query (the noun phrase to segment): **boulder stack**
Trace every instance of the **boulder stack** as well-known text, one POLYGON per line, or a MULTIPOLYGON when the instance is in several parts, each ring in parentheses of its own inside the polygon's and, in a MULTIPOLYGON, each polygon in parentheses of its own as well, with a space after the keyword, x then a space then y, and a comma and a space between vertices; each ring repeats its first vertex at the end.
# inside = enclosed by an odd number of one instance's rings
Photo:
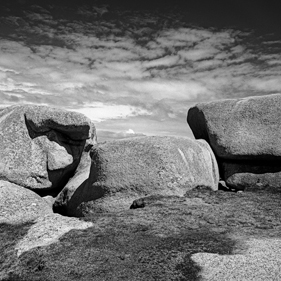
POLYGON ((217 158, 220 168, 221 176, 226 182, 228 186, 237 189, 248 189, 277 188, 281 187, 281 113, 280 109, 281 105, 281 94, 250 97, 239 99, 220 100, 206 103, 199 103, 188 111, 187 121, 193 132, 196 139, 204 139, 209 143, 217 158))
POLYGON ((45 106, 26 105, 20 106, 12 106, 0 110, 0 179, 8 181, 33 190, 44 190, 62 188, 76 169, 78 165, 87 140, 89 139, 94 144, 96 141, 95 129, 91 121, 82 114, 45 106))
POLYGON ((113 210, 129 208, 133 200, 146 196, 154 195, 173 196, 182 196, 189 190, 199 186, 207 187, 217 191, 219 178, 218 168, 215 156, 208 143, 204 139, 199 141, 181 137, 143 137, 119 140, 97 145, 95 126, 91 121, 82 114, 45 106, 29 105, 21 105, 0 109, 0 179, 3 184, 0 193, 3 202, 10 196, 15 208, 22 205, 16 200, 12 200, 18 191, 20 200, 24 209, 28 209, 32 221, 32 216, 37 217, 36 205, 43 213, 51 210, 64 215, 73 216, 79 215, 84 203, 90 201, 94 209, 113 210), (47 199, 41 200, 39 194, 47 199), (9 195, 7 189, 12 190, 9 195))

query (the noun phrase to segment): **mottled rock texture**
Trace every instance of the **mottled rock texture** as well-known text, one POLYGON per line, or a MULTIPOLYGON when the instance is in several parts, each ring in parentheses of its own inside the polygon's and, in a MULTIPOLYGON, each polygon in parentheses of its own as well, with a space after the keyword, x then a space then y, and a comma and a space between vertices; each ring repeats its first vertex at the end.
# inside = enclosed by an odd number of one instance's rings
POLYGON ((281 260, 280 261, 281 249, 280 244, 281 240, 277 238, 266 239, 262 238, 258 239, 252 238, 244 241, 245 247, 249 248, 242 253, 238 253, 234 255, 221 255, 213 253, 197 253, 192 256, 192 260, 196 262, 201 267, 200 280, 205 281, 237 280, 258 281, 280 280, 281 260))
POLYGON ((94 126, 88 118, 81 114, 47 106, 25 105, 8 107, 0 110, 0 178, 34 190, 51 189, 62 188, 78 166, 87 138, 92 144, 96 143, 96 136, 94 126))
POLYGON ((4 223, 11 224, 21 224, 32 221, 36 219, 41 216, 52 213, 52 207, 41 197, 34 192, 23 187, 9 182, 0 180, 0 224, 4 223))
POLYGON ((281 161, 281 113, 280 109, 281 103, 281 94, 250 97, 239 99, 220 100, 206 103, 200 103, 188 110, 187 122, 191 128, 196 139, 205 139, 211 146, 217 156, 224 159, 241 160, 251 160, 255 159, 268 160, 276 160, 281 161))
POLYGON ((187 120, 191 128, 196 139, 204 139, 209 143, 217 158, 220 168, 221 176, 225 180, 227 185, 237 189, 254 188, 280 188, 281 154, 281 94, 270 95, 250 97, 239 99, 220 100, 211 102, 198 104, 189 110, 187 120))
POLYGON ((66 186, 58 197, 55 203, 58 212, 74 213, 77 212, 76 207, 82 202, 91 201, 92 207, 98 210, 109 210, 129 208, 133 200, 143 196, 155 194, 183 196, 186 191, 198 186, 206 186, 213 190, 217 190, 219 177, 217 163, 214 155, 208 144, 204 140, 198 141, 187 138, 167 137, 140 137, 109 142, 95 146, 91 152, 91 169, 89 169, 89 164, 85 165, 73 178, 66 186), (89 173, 89 179, 87 179, 89 173))
POLYGON ((58 242, 60 237, 68 232, 73 229, 85 229, 93 226, 93 223, 89 222, 82 221, 77 218, 73 218, 62 216, 58 214, 52 214, 54 213, 39 217, 35 220, 33 225, 30 228, 27 234, 19 241, 15 247, 18 256, 27 251, 34 248, 39 247, 46 246, 58 242))

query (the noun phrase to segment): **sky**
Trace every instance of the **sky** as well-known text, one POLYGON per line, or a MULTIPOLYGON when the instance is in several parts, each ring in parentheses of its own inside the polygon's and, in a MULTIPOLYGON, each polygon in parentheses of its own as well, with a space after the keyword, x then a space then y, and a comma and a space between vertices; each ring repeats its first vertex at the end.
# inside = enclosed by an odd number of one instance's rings
POLYGON ((81 0, 77 1, 53 0, 16 0, 0 1, 0 107, 18 104, 38 104, 47 105, 83 113, 94 121, 97 131, 98 140, 102 141, 144 135, 168 135, 192 137, 192 133, 186 121, 188 109, 197 103, 222 99, 281 93, 281 20, 278 1, 225 0, 221 1, 190 0, 156 1, 121 1, 81 0))

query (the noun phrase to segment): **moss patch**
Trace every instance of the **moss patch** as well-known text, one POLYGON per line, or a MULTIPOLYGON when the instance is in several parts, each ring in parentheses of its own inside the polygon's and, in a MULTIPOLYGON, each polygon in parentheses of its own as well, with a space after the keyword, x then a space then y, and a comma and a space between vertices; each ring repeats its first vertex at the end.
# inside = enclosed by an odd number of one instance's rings
POLYGON ((27 223, 20 225, 11 225, 4 223, 5 224, 0 224, 0 260, 0 280, 9 280, 8 277, 13 270, 13 269, 17 262, 17 254, 15 249, 14 249, 16 244, 28 231, 28 230, 32 224, 33 223, 27 223))

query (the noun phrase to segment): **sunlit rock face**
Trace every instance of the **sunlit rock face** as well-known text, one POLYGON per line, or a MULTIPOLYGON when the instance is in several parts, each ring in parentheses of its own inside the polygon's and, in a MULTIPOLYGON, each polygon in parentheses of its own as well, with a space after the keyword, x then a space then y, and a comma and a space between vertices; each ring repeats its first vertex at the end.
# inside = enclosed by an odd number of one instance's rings
POLYGON ((0 180, 0 224, 4 223, 13 224, 21 224, 32 221, 36 219, 41 216, 47 215, 52 213, 52 209, 45 199, 41 197, 34 192, 23 187, 9 182, 0 180))
POLYGON ((140 137, 109 142, 93 147, 91 154, 91 168, 86 163, 77 173, 66 186, 58 196, 54 206, 55 211, 68 214, 75 215, 77 206, 81 203, 92 200, 93 208, 104 210, 128 209, 134 199, 144 196, 153 194, 172 195, 182 196, 189 190, 199 186, 206 186, 213 190, 217 190, 219 177, 217 163, 214 155, 208 144, 204 141, 198 141, 187 138, 179 137, 140 137))
POLYGON ((44 190, 62 188, 78 166, 87 138, 93 145, 96 141, 95 128, 89 119, 82 114, 45 106, 25 105, 19 106, 11 106, 0 110, 0 178, 33 190, 44 190))
POLYGON ((221 167, 221 175, 229 186, 237 189, 258 188, 258 189, 271 187, 276 188, 281 187, 280 181, 281 165, 281 113, 280 109, 281 103, 281 95, 278 94, 238 99, 222 100, 206 103, 200 103, 189 110, 187 120, 193 132, 196 139, 205 139, 211 146, 216 156, 221 167))

